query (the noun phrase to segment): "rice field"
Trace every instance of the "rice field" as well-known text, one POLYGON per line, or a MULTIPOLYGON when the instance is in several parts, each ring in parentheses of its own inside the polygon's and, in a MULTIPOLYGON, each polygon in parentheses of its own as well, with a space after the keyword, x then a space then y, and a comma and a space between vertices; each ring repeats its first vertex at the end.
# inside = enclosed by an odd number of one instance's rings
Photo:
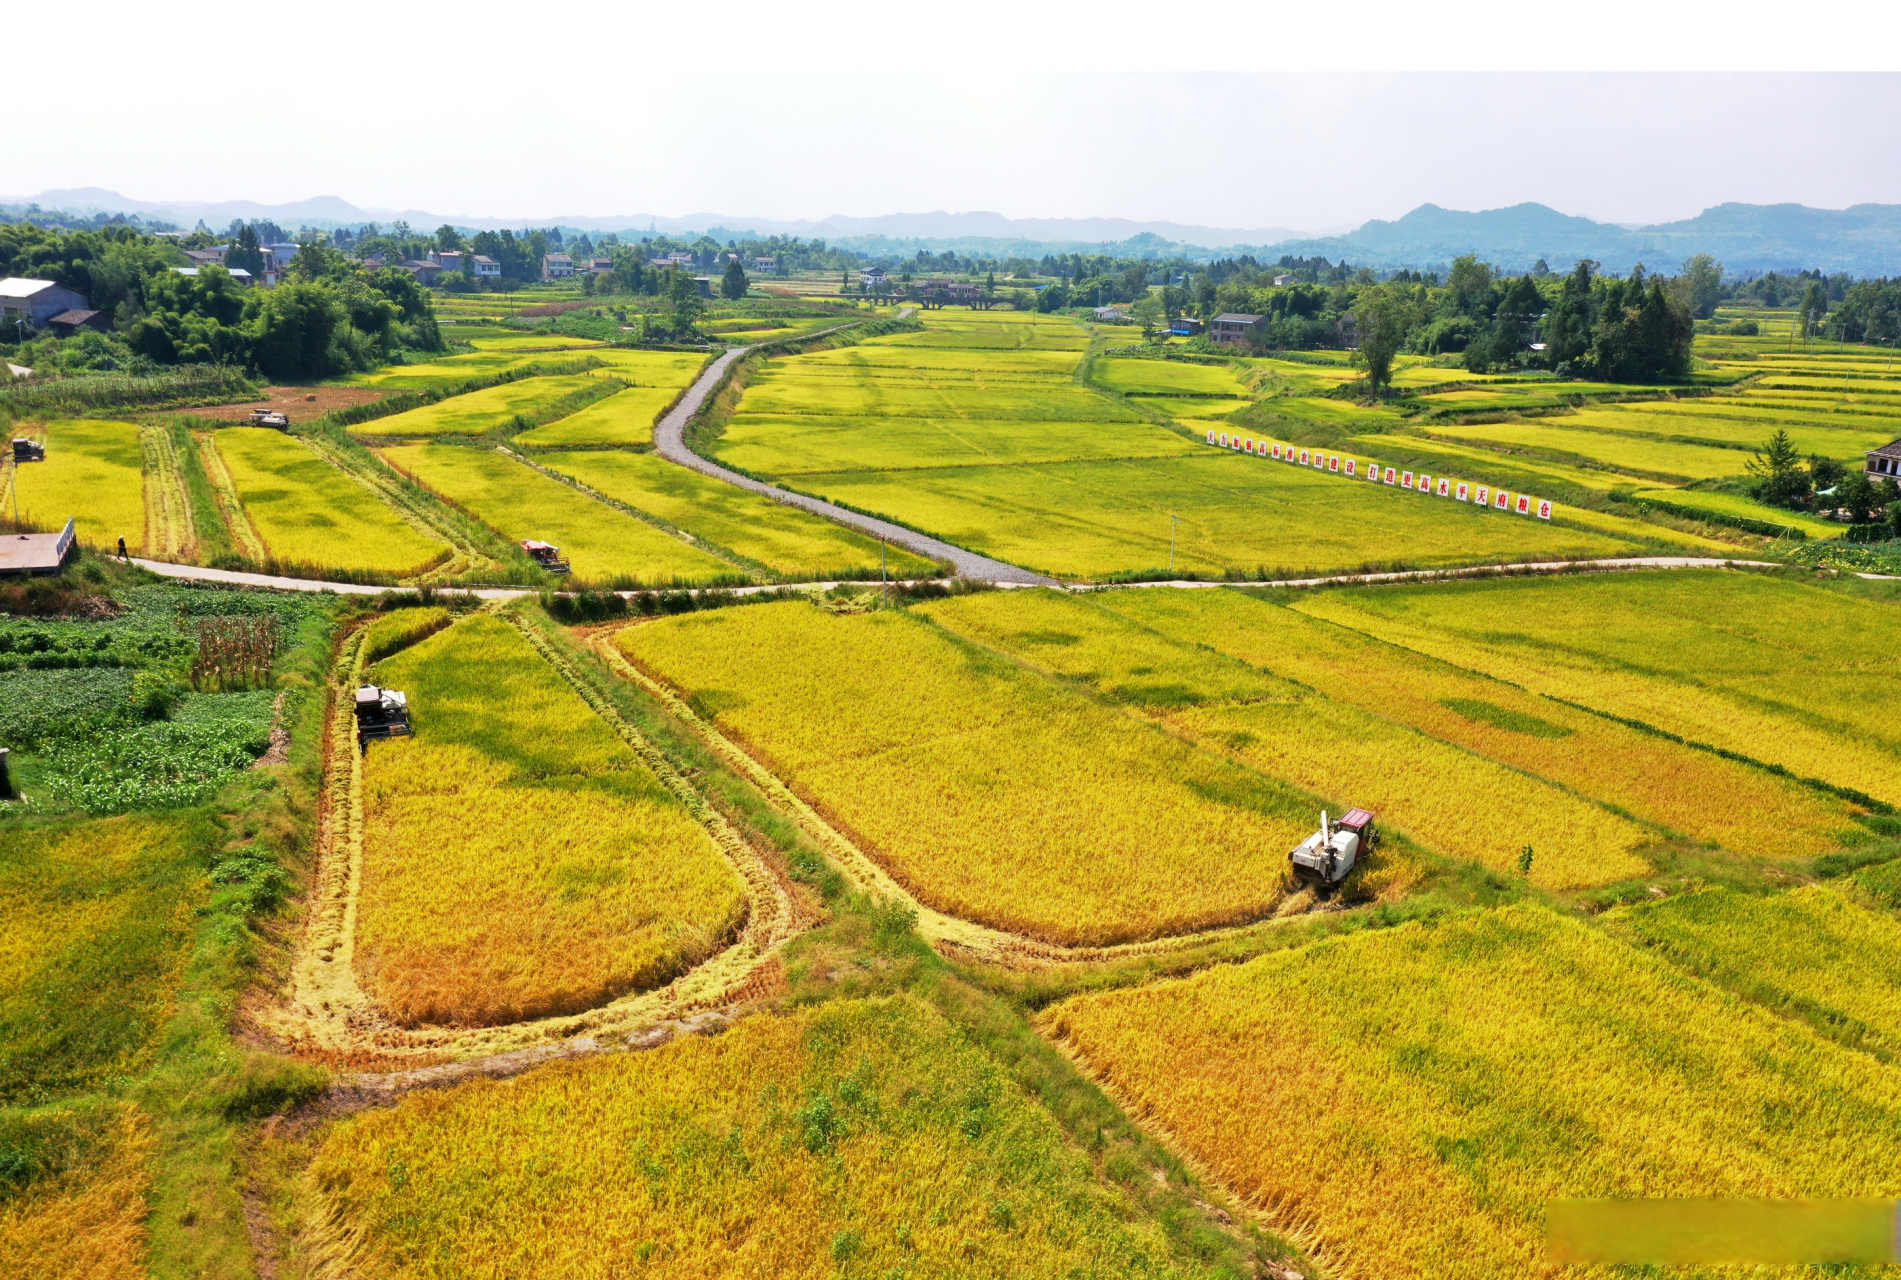
POLYGON ((739 926, 746 908, 742 886, 711 837, 686 808, 507 622, 477 614, 377 664, 368 678, 407 693, 417 733, 372 744, 363 761, 363 866, 356 939, 358 979, 385 1015, 402 1025, 484 1026, 585 1010, 632 991, 659 986, 720 948, 739 926))
POLYGON ((0 829, 0 935, 0 1106, 34 1104, 135 1074, 146 1065, 184 969, 203 877, 201 866, 208 833, 196 819, 130 816, 51 827, 0 829))
POLYGON ((1564 1275, 1544 1253, 1543 1207, 1550 1198, 1890 1196, 1901 1190, 1901 1079, 1890 1068, 1736 1000, 1585 924, 1530 905, 1342 936, 1174 981, 1070 999, 1041 1016, 1045 1030, 1068 1046, 1119 1099, 1341 1276, 1564 1275))
POLYGON ((552 406, 566 397, 598 384, 590 374, 545 377, 530 377, 450 398, 412 410, 352 426, 352 434, 373 437, 479 436, 493 434, 552 406))
POLYGON ((1716 515, 1750 519, 1801 529, 1809 538, 1841 538, 1850 526, 1805 512, 1767 505, 1741 494, 1690 489, 1649 489, 1636 491, 1632 496, 1637 499, 1667 502, 1675 506, 1710 512, 1716 515))
POLYGON ((651 446, 654 427, 659 417, 679 396, 678 388, 630 387, 587 406, 575 413, 516 435, 511 442, 524 447, 549 448, 582 445, 651 446))
MULTIPOLYGON (((1654 537, 1643 522, 1605 516, 1588 529, 1490 521, 1490 514, 1410 505, 1390 493, 1360 491, 1338 478, 1267 467, 1261 459, 1214 456, 1199 439, 1144 419, 1118 397, 1095 394, 1074 381, 1077 344, 1055 347, 1064 321, 1040 319, 1032 330, 1014 331, 1008 315, 926 313, 926 331, 773 362, 749 386, 714 448, 722 462, 893 519, 977 551, 1054 576, 1092 580, 1175 572, 1297 574, 1395 563, 1427 567, 1520 557, 1615 555, 1654 537)), ((1195 411, 1222 414, 1249 403, 1241 376, 1227 366, 1108 357, 1093 366, 1103 385, 1173 393, 1141 404, 1204 427, 1195 411)), ((1357 411, 1397 424, 1396 414, 1328 400, 1278 399, 1272 406, 1321 406, 1347 422, 1357 411)))
POLYGON ((839 617, 807 603, 787 602, 673 618, 622 629, 615 641, 630 660, 679 689, 702 712, 825 813, 921 899, 937 910, 1048 941, 1088 945, 1143 939, 1266 915, 1283 898, 1286 852, 1309 832, 1315 805, 1294 790, 954 641, 922 619, 887 613, 839 617))
MULTIPOLYGON (((704 475, 649 453, 592 450, 572 453, 551 452, 536 458, 546 467, 576 479, 608 497, 675 526, 702 543, 711 543, 789 580, 810 581, 876 574, 882 561, 878 540, 841 525, 704 475)), ((882 560, 894 580, 932 575, 937 566, 899 547, 890 547, 882 560)))
POLYGON ((448 557, 451 549, 401 518, 369 488, 329 465, 298 440, 273 429, 234 427, 217 432, 214 446, 220 452, 250 520, 271 556, 282 562, 407 575, 419 572, 448 557))
POLYGON ((671 534, 597 501, 498 452, 441 445, 401 445, 378 451, 394 467, 494 528, 509 540, 537 539, 557 545, 572 564, 575 584, 666 586, 682 583, 705 584, 741 575, 736 568, 671 534))
POLYGON ((1738 571, 1690 574, 1632 573, 1562 582, 1521 580, 1437 585, 1429 588, 1362 588, 1302 598, 1293 608, 1539 693, 1632 720, 1892 803, 1901 802, 1901 730, 1892 676, 1901 660, 1894 601, 1738 571))
POLYGON ((143 1280, 147 1275, 147 1199, 152 1180, 150 1164, 157 1145, 149 1116, 130 1101, 0 1113, 0 1149, 9 1155, 8 1193, 0 1198, 0 1273, 25 1280, 143 1280))
POLYGON ((1438 434, 1459 441, 1531 448, 1600 462, 1629 471, 1694 480, 1742 475, 1751 454, 1741 449, 1720 448, 1571 427, 1569 418, 1559 417, 1527 421, 1451 424, 1436 428, 1438 434))
POLYGON ((21 518, 55 532, 72 516, 78 538, 89 545, 112 551, 122 536, 130 551, 143 553, 147 526, 143 454, 139 427, 130 423, 91 419, 55 420, 24 433, 46 444, 46 460, 17 466, 14 478, 21 518))
POLYGON ((1174 396, 1234 397, 1245 394, 1246 389, 1228 365, 1192 363, 1184 361, 1111 358, 1097 359, 1091 375, 1098 384, 1123 393, 1174 396))
MULTIPOLYGON (((1594 886, 1651 872, 1642 851, 1654 833, 1569 791, 1424 732, 1235 661, 1163 636, 1091 601, 1051 592, 1012 592, 969 597, 925 606, 932 617, 950 630, 1057 675, 1088 684, 1106 697, 1166 724, 1171 731, 1322 799, 1335 815, 1356 806, 1377 810, 1385 826, 1434 851, 1510 874, 1527 843, 1537 850, 1531 883, 1556 890, 1594 886), (1500 811, 1514 815, 1510 824, 1498 821, 1500 811)), ((1110 603, 1131 597, 1229 593, 1117 592, 1110 603)))
POLYGON ((1173 551, 1173 570, 1218 576, 1231 571, 1282 576, 1402 563, 1422 568, 1536 557, 1581 558, 1634 554, 1636 540, 1448 502, 1420 501, 1414 495, 1243 455, 1217 453, 1201 445, 1189 456, 1151 461, 1083 462, 1007 467, 943 467, 927 470, 838 472, 797 485, 921 528, 959 545, 1066 580, 1093 580, 1128 573, 1167 573, 1173 551))
POLYGON ((500 350, 445 357, 421 363, 386 366, 369 372, 353 374, 338 380, 341 384, 380 387, 391 391, 436 389, 451 387, 476 379, 492 377, 511 370, 560 365, 600 357, 595 349, 549 352, 500 350))
POLYGON ((1739 996, 1810 1022, 1824 1033, 1877 1052, 1889 1061, 1901 1046, 1901 922, 1892 913, 1860 905, 1838 885, 1812 885, 1781 894, 1749 895, 1719 886, 1618 910, 1606 917, 1615 932, 1650 949, 1689 972, 1712 981, 1739 996))
POLYGON ((1178 1276, 1159 1231, 1098 1180, 1088 1159, 991 1058, 923 1004, 903 999, 838 1002, 785 1016, 752 1017, 714 1038, 684 1037, 660 1049, 549 1067, 515 1079, 411 1094, 393 1109, 367 1112, 338 1125, 325 1140, 310 1173, 333 1231, 349 1241, 345 1261, 394 1280, 547 1276, 594 1280, 652 1271, 672 1277, 825 1278, 836 1276, 951 1275, 978 1277, 1064 1276, 1087 1280, 1178 1276))
MULTIPOLYGON (((1182 645, 1206 646, 1241 665, 1315 690, 1325 698, 1554 784, 1661 829, 1758 857, 1786 860, 1809 859, 1838 847, 1843 833, 1855 830, 1847 803, 1783 778, 1637 730, 1454 664, 1235 590, 1189 592, 1136 590, 1094 597, 1095 604, 1182 645)), ((1492 807, 1478 787, 1455 807, 1492 807)))
MULTIPOLYGON (((1725 402, 1657 405, 1643 403, 1588 410, 1549 421, 1559 424, 1668 440, 1674 444, 1712 445, 1741 451, 1745 460, 1762 448, 1777 426, 1759 419, 1730 417, 1725 402)), ((1879 447, 1894 438, 1894 432, 1879 421, 1833 424, 1793 423, 1785 427, 1800 453, 1860 462, 1863 452, 1879 447)))

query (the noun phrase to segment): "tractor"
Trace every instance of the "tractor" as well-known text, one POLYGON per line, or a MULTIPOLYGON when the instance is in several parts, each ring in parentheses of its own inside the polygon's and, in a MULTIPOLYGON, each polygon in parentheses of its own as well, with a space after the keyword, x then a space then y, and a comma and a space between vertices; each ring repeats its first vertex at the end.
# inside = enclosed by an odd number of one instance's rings
POLYGON ((1355 807, 1337 823, 1330 823, 1325 809, 1321 814, 1320 829, 1291 851, 1289 857, 1294 876, 1299 882, 1314 886, 1323 898, 1344 880, 1360 859, 1378 846, 1380 837, 1373 812, 1355 807))
POLYGON ((560 558, 560 549, 548 543, 533 539, 522 539, 520 543, 523 550, 538 566, 558 575, 567 575, 572 571, 569 561, 560 558))
POLYGON ((412 735, 406 696, 403 692, 367 685, 355 690, 355 710, 359 745, 366 751, 369 740, 412 735))

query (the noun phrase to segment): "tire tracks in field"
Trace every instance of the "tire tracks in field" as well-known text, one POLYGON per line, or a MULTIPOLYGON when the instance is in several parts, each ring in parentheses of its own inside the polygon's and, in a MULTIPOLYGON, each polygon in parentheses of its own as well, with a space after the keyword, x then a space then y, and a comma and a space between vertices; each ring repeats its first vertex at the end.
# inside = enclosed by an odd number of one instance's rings
POLYGON ((631 724, 553 643, 519 618, 501 614, 696 818, 745 887, 748 919, 732 942, 660 988, 628 993, 585 1012, 486 1027, 401 1027, 387 1019, 357 979, 354 954, 363 871, 363 755, 356 742, 354 706, 347 696, 363 679, 366 625, 345 638, 331 667, 316 859, 305 927, 284 1000, 255 1020, 294 1053, 330 1060, 415 1060, 417 1068, 349 1075, 332 1090, 338 1097, 365 1096, 361 1106, 421 1085, 452 1082, 475 1075, 512 1074, 554 1058, 662 1044, 674 1034, 703 1032, 724 1025, 725 1010, 766 984, 780 948, 810 924, 787 878, 743 838, 647 737, 631 724))

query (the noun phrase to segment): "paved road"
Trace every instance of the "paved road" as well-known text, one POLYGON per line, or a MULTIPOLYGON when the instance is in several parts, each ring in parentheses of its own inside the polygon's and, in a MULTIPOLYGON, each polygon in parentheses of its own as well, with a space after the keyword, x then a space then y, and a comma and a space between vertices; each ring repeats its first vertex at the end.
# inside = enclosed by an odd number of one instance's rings
MULTIPOLYGON (((1236 585, 1299 588, 1420 580, 1436 580, 1509 574, 1548 574, 1568 572, 1607 572, 1649 569, 1709 569, 1735 567, 1787 567, 1772 561, 1681 557, 1641 557, 1635 558, 1502 564, 1454 569, 1355 574, 1272 581, 1176 580, 1120 584, 1114 589, 1154 588, 1195 589, 1236 585)), ((154 561, 134 557, 130 562, 163 577, 289 591, 368 595, 412 589, 293 578, 154 561)), ((877 582, 821 581, 705 589, 744 595, 785 590, 823 590, 838 586, 876 588, 877 582)), ((538 594, 538 588, 436 588, 439 594, 466 594, 482 599, 511 599, 538 594)), ((1018 588, 1045 585, 1077 590, 1100 589, 1088 584, 1067 584, 1045 579, 999 581, 999 587, 1018 588)), ((893 580, 890 585, 897 587, 927 580, 893 580)), ((637 595, 635 591, 620 591, 621 596, 637 595)), ((1867 578, 1883 577, 1866 573, 1855 576, 1867 578)))
POLYGON ((684 443, 684 429, 730 366, 748 352, 740 347, 718 357, 655 428, 656 452, 669 460, 715 478, 879 537, 933 560, 951 562, 959 576, 1008 585, 1054 585, 1054 581, 1014 565, 985 557, 897 524, 851 511, 814 497, 788 492, 730 470, 692 452, 684 443))

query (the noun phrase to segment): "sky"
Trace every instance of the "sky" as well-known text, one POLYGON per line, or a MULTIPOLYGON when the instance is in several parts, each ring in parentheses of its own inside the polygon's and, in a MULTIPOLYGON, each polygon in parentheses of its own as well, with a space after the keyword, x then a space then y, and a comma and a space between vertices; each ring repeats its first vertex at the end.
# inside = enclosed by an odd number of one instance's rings
MULTIPOLYGON (((8 77, 12 101, 58 103, 13 126, 0 162, 0 198, 92 185, 144 200, 295 200, 333 194, 360 206, 511 219, 711 212, 776 219, 974 209, 1021 217, 1115 217, 1227 228, 1332 232, 1429 203, 1469 210, 1533 201, 1601 220, 1636 224, 1685 218, 1722 201, 1832 206, 1901 200, 1901 5, 1840 1, 1814 22, 1786 3, 1604 0, 1591 6, 1319 6, 1216 0, 1194 8, 985 0, 910 9, 858 0, 798 7, 741 2, 705 9, 581 0, 548 13, 483 1, 454 9, 393 0, 334 24, 317 9, 270 20, 202 0, 140 8, 110 0, 90 25, 83 57, 13 60, 8 77)), ((59 48, 71 39, 71 12, 40 5, 11 18, 19 48, 59 48)))

